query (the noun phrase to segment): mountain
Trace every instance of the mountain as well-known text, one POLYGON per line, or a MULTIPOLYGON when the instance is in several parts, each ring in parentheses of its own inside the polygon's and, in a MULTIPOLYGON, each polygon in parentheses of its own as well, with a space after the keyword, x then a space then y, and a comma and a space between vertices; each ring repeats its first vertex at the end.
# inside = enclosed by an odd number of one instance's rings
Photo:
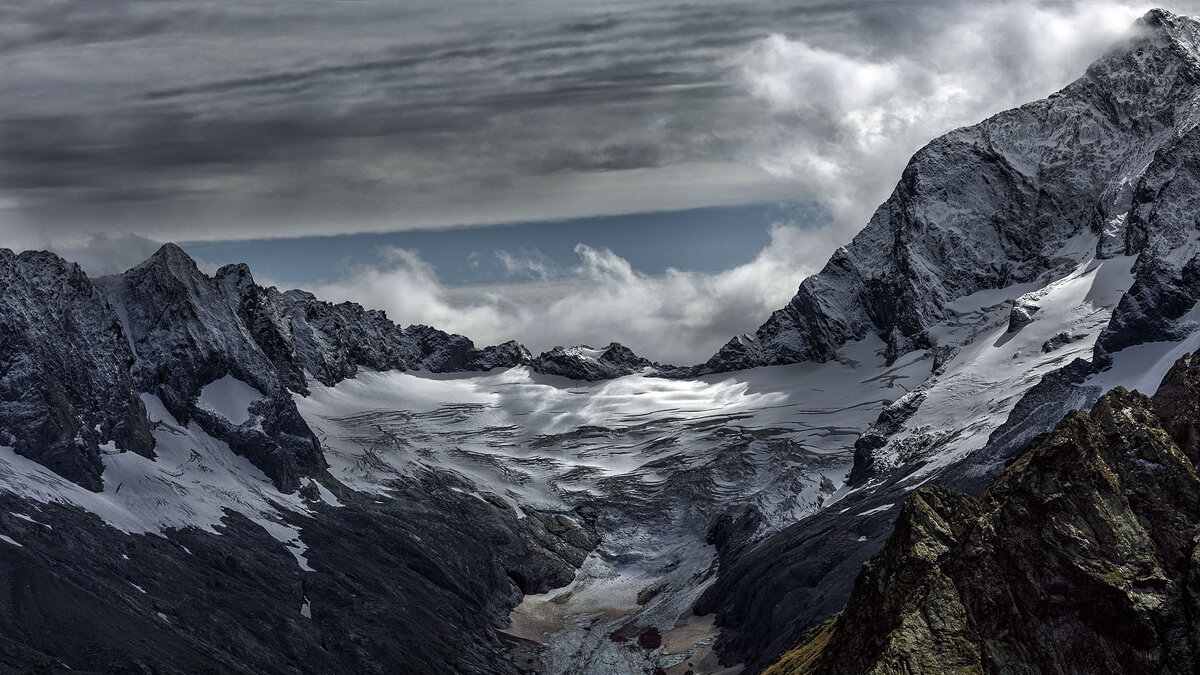
POLYGON ((637 355, 630 349, 614 341, 603 349, 594 349, 585 345, 567 348, 559 346, 541 354, 530 362, 535 371, 547 374, 559 375, 578 380, 593 381, 609 379, 644 371, 657 372, 663 367, 637 355))
POLYGON ((207 431, 250 459, 285 491, 297 490, 302 476, 318 475, 324 468, 319 442, 298 413, 290 395, 307 393, 306 373, 328 385, 354 375, 359 368, 444 371, 483 370, 529 360, 528 352, 514 342, 477 351, 468 339, 421 326, 399 329, 384 314, 349 303, 334 305, 297 291, 282 293, 255 285, 246 266, 225 266, 213 278, 203 274, 181 249, 168 243, 144 263, 123 274, 92 281, 76 266, 48 253, 0 253, 3 275, 4 369, 0 432, 14 439, 14 449, 91 490, 100 490, 100 452, 134 451, 152 458, 153 444, 139 392, 152 393, 182 425, 194 419, 207 431), (244 409, 231 420, 212 399, 233 396, 244 409))
POLYGON ((865 564, 845 609, 809 635, 767 673, 957 672, 1194 673, 1200 665, 1200 629, 1195 622, 1200 548, 1200 357, 1189 355, 1178 360, 1152 399, 1119 387, 1101 398, 1089 412, 1073 412, 1014 461, 977 498, 936 487, 921 487, 907 499, 885 548, 865 564))
POLYGON ((1199 348, 1194 164, 1200 153, 1196 104, 1200 74, 1200 27, 1195 20, 1155 9, 1139 20, 1135 36, 1111 49, 1079 79, 1056 94, 936 139, 912 158, 896 189, 864 230, 753 336, 733 341, 704 366, 711 370, 801 359, 838 359, 857 339, 882 342, 882 355, 896 367, 924 358, 932 370, 927 379, 890 404, 856 441, 848 486, 836 509, 827 509, 757 541, 727 546, 723 570, 695 607, 725 629, 717 646, 727 662, 743 661, 762 669, 806 632, 842 607, 861 564, 879 549, 906 494, 930 482, 976 494, 1039 434, 1049 431, 1071 409, 1086 409, 1111 387, 1151 390, 1179 356, 1199 348))
POLYGON ((1137 255, 1164 240, 1178 247, 1192 224, 1180 221, 1190 197, 1185 183, 1174 181, 1175 171, 1191 153, 1198 113, 1193 96, 1200 72, 1197 67, 1197 24, 1157 9, 1139 20, 1140 36, 1091 65, 1086 75, 1054 95, 944 135, 921 149, 908 163, 895 190, 851 243, 838 250, 820 272, 806 279, 788 305, 776 312, 754 334, 732 339, 701 368, 709 372, 831 358, 846 343, 873 334, 884 341, 891 359, 910 350, 937 347, 941 342, 934 326, 954 316, 954 302, 975 293, 1060 276, 1087 256, 1137 255), (1174 202, 1171 209, 1156 208, 1164 188, 1174 202))
POLYGON ((367 370, 479 371, 529 360, 529 353, 514 343, 477 350, 468 339, 421 326, 400 329, 379 312, 318 301, 311 294, 256 286, 245 266, 226 266, 210 278, 177 246, 166 245, 149 260, 121 275, 92 281, 75 265, 46 252, 0 253, 0 533, 0 670, 58 672, 66 667, 107 672, 382 672, 404 662, 411 672, 518 672, 503 638, 494 631, 521 595, 567 584, 596 541, 586 517, 526 508, 516 514, 505 502, 455 487, 465 480, 430 468, 388 485, 386 497, 348 489, 330 474, 321 442, 296 405, 315 386, 331 385, 367 370))
MULTIPOLYGON (((754 335, 734 340, 706 364, 687 369, 655 364, 622 347, 559 347, 536 356, 515 342, 487 348, 427 326, 400 327, 382 312, 257 285, 244 264, 205 273, 173 244, 123 274, 92 280, 73 264, 45 252, 0 253, 0 665, 7 669, 196 672, 716 673, 735 665, 757 673, 844 607, 863 563, 883 549, 912 494, 956 504, 982 518, 986 509, 947 490, 976 494, 1071 410, 1091 408, 1106 390, 1152 390, 1182 355, 1200 350, 1195 172, 1200 91, 1200 29, 1195 21, 1158 10, 1062 92, 936 139, 915 156, 868 226, 754 335)), ((1152 410, 1132 397, 1127 403, 1144 418, 1152 410)))
POLYGON ((297 490, 302 477, 320 475, 325 466, 319 441, 297 411, 292 394, 307 395, 309 377, 329 386, 355 375, 360 369, 444 372, 482 371, 525 364, 540 372, 584 380, 606 379, 658 367, 615 342, 603 351, 559 347, 536 358, 515 341, 478 350, 469 339, 425 326, 396 327, 384 313, 351 303, 331 304, 301 290, 282 292, 256 285, 246 265, 228 265, 208 277, 181 248, 167 243, 147 261, 120 275, 91 280, 75 265, 49 253, 0 251, 3 277, 3 356, 9 363, 0 382, 0 433, 13 438, 16 451, 93 490, 100 491, 101 452, 133 451, 153 458, 153 444, 139 392, 152 393, 182 425, 194 419, 204 430, 250 460, 286 492, 297 490), (243 409, 230 418, 223 412, 223 401, 233 397, 243 409))
POLYGON ((0 439, 20 453, 93 490, 100 489, 101 449, 119 448, 153 457, 153 442, 145 412, 130 371, 135 357, 116 317, 105 304, 100 293, 78 266, 47 253, 27 252, 19 255, 0 249, 0 439))

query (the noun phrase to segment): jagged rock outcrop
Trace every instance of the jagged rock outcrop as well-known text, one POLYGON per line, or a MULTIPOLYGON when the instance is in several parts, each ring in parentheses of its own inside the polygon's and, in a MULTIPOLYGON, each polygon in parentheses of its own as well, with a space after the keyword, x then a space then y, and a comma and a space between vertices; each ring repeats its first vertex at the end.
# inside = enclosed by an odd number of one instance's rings
POLYGON ((1089 412, 1073 412, 1009 466, 978 499, 937 487, 921 487, 906 501, 885 549, 865 565, 845 610, 811 633, 769 673, 1114 672, 1193 673, 1200 664, 1200 629, 1194 621, 1200 561, 1200 357, 1186 355, 1169 372, 1153 399, 1119 388, 1103 396, 1089 412))
POLYGON ((354 375, 359 369, 452 371, 481 370, 530 363, 531 354, 515 341, 478 350, 469 339, 425 326, 396 327, 385 314, 351 303, 331 304, 302 291, 281 292, 255 284, 246 265, 228 265, 209 277, 178 246, 166 244, 147 261, 123 274, 91 281, 78 266, 47 252, 0 253, 0 443, 95 491, 103 489, 101 452, 127 451, 153 457, 153 442, 140 392, 156 395, 181 424, 193 421, 257 465, 284 491, 296 490, 302 476, 317 474, 325 467, 318 441, 297 410, 291 394, 307 394, 307 375, 329 385, 354 375), (246 419, 230 419, 201 400, 205 388, 228 377, 245 384, 250 395, 246 419))
POLYGON ((566 377, 577 380, 594 381, 615 378, 651 369, 658 370, 659 365, 647 359, 637 356, 633 351, 621 344, 613 342, 603 349, 594 349, 585 345, 566 348, 559 346, 541 354, 530 362, 530 366, 535 372, 566 377))
MULTIPOLYGON (((319 442, 298 413, 288 387, 303 386, 303 375, 295 369, 280 370, 259 344, 249 326, 238 313, 246 308, 232 301, 226 277, 210 278, 199 270, 194 261, 175 245, 167 244, 145 262, 118 276, 102 278, 99 283, 119 315, 136 359, 132 370, 140 390, 156 395, 181 424, 194 420, 213 436, 229 443, 231 448, 250 459, 285 492, 298 489, 300 476, 313 475, 325 467, 319 442), (245 420, 231 420, 202 406, 199 400, 204 387, 229 375, 253 388, 261 399, 245 420)), ((278 343, 267 342, 273 356, 280 357, 278 343)))
POLYGON ((144 409, 129 370, 134 358, 115 313, 78 266, 47 252, 26 252, 19 255, 0 249, 0 445, 6 445, 63 476, 93 490, 102 489, 100 452, 126 450, 152 457, 153 443, 144 409))
POLYGON ((1200 29, 1194 21, 1154 9, 1139 21, 1140 34, 1094 63, 1083 77, 1051 96, 937 138, 912 157, 894 191, 852 243, 836 251, 822 271, 803 281, 796 296, 753 334, 734 338, 700 368, 700 372, 716 372, 757 366, 834 358, 842 344, 874 334, 886 342, 889 357, 934 345, 927 329, 948 317, 948 303, 975 292, 1038 280, 1077 265, 1080 241, 1096 255, 1137 254, 1151 246, 1163 230, 1194 231, 1194 166, 1200 113, 1192 96, 1200 82, 1200 29))
POLYGON ((422 325, 398 327, 382 311, 366 309, 356 303, 346 302, 335 304, 319 300, 309 292, 298 290, 281 292, 274 288, 262 288, 254 283, 247 265, 228 265, 217 272, 216 279, 227 286, 246 325, 253 327, 258 342, 269 350, 283 373, 291 373, 298 382, 292 390, 304 391, 302 372, 307 372, 323 384, 330 385, 354 375, 361 366, 377 370, 428 370, 432 372, 470 371, 513 366, 527 362, 531 356, 525 348, 514 341, 479 349, 467 338, 422 325))
POLYGON ((1016 332, 1033 321, 1034 314, 1041 308, 1025 295, 1015 301, 1009 315, 1009 323, 1007 332, 1012 333, 1016 332))
POLYGON ((527 362, 530 354, 515 342, 479 350, 469 339, 425 326, 398 327, 382 312, 351 303, 329 304, 304 291, 281 291, 256 285, 246 265, 227 265, 209 278, 181 248, 169 243, 142 264, 121 275, 101 279, 99 283, 121 317, 136 357, 134 371, 140 389, 155 394, 182 424, 195 419, 205 430, 251 460, 287 492, 298 488, 300 476, 313 475, 324 468, 319 442, 297 411, 291 393, 307 394, 307 374, 328 385, 354 375, 361 367, 383 370, 423 369, 437 372, 481 370, 527 362), (228 375, 251 386, 263 397, 248 420, 227 420, 199 401, 204 388, 228 375))
POLYGON ((1168 248, 1160 247, 1148 255, 1141 256, 1134 268, 1134 282, 1115 309, 1109 325, 1100 336, 1096 345, 1096 367, 1103 369, 1111 363, 1112 353, 1137 344, 1160 341, 1178 341, 1195 329, 1195 322, 1180 321, 1195 305, 1200 295, 1200 256, 1188 257, 1190 247, 1168 248))
POLYGON ((848 484, 859 485, 873 474, 873 468, 875 460, 873 453, 886 445, 889 439, 903 428, 903 424, 914 414, 925 401, 926 393, 920 386, 886 407, 871 426, 856 441, 854 447, 854 462, 851 472, 847 478, 848 484))

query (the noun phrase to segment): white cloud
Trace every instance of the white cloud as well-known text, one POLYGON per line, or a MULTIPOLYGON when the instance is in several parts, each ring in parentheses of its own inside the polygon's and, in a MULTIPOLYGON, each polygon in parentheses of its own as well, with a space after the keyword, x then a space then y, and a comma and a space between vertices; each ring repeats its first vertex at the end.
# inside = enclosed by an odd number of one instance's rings
MULTIPOLYGON (((360 267, 344 280, 316 288, 317 295, 330 300, 352 300, 387 311, 393 320, 403 324, 424 323, 467 335, 480 344, 492 344, 516 338, 536 352, 558 345, 591 344, 599 346, 616 339, 651 359, 686 365, 703 361, 734 334, 751 330, 789 300, 801 280, 821 262, 813 252, 827 248, 830 230, 807 230, 780 223, 770 229, 771 242, 753 261, 720 273, 708 274, 669 269, 664 275, 644 275, 611 251, 578 244, 579 263, 566 279, 505 285, 449 287, 439 281, 433 269, 410 250, 389 249, 387 264, 379 267, 360 267)), ((523 264, 514 259, 512 264, 520 270, 523 264)))
POLYGON ((937 135, 1010 107, 1048 95, 1076 77, 1109 46, 1127 34, 1143 7, 1090 3, 1069 6, 992 4, 925 7, 938 15, 920 17, 917 40, 896 40, 894 46, 846 43, 846 52, 775 34, 757 42, 739 61, 749 94, 767 109, 774 124, 746 154, 749 161, 796 185, 798 198, 812 197, 832 214, 832 224, 819 230, 775 225, 769 245, 751 262, 714 275, 670 270, 659 276, 644 275, 611 251, 578 245, 579 264, 567 279, 547 280, 535 261, 500 255, 507 269, 540 275, 543 282, 453 289, 441 285, 431 269, 410 253, 396 254, 385 269, 363 269, 351 280, 321 289, 326 296, 361 300, 389 311, 400 323, 427 322, 489 344, 516 337, 536 351, 557 344, 600 343, 615 339, 654 359, 683 364, 703 361, 732 335, 752 330, 790 299, 801 279, 818 269, 833 249, 851 239, 891 190, 911 154, 937 135))
POLYGON ((471 306, 450 302, 448 288, 440 284, 433 266, 421 259, 415 251, 388 246, 383 252, 387 262, 380 266, 359 266, 343 279, 314 289, 321 298, 337 301, 350 300, 368 307, 385 310, 395 322, 406 324, 420 323, 454 331, 450 326, 469 325, 490 333, 500 326, 502 318, 499 303, 478 303, 471 306))
POLYGON ((770 111, 776 123, 749 157, 774 175, 795 180, 800 191, 824 205, 847 241, 888 195, 909 157, 929 140, 956 127, 975 123, 993 113, 1048 95, 1073 80, 1109 46, 1129 33, 1134 20, 1146 9, 1123 4, 1087 3, 1064 6, 1020 2, 923 6, 919 37, 889 51, 851 42, 841 52, 777 34, 759 41, 741 60, 743 78, 750 93, 770 111))
MULTIPOLYGON (((509 276, 517 278, 530 278, 544 281, 554 277, 558 271, 553 263, 548 257, 536 250, 530 252, 524 251, 519 254, 514 254, 505 250, 498 250, 493 253, 500 262, 509 276)), ((478 262, 473 262, 474 266, 478 266, 478 262)))
POLYGON ((127 232, 106 233, 102 232, 82 232, 69 237, 51 236, 37 228, 13 225, 0 227, 0 245, 17 251, 28 250, 49 250, 70 261, 77 262, 90 277, 120 273, 143 261, 155 252, 163 243, 140 235, 127 232))

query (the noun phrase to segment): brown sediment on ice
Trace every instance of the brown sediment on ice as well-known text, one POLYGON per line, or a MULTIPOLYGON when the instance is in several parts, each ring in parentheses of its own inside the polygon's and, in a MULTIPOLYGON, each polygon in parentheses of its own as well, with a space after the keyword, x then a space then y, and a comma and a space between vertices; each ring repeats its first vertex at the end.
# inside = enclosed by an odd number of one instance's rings
POLYGON ((539 595, 527 595, 523 600, 510 614, 510 626, 502 632, 507 634, 545 644, 549 644, 549 636, 563 630, 569 617, 578 616, 603 615, 607 621, 630 615, 637 609, 636 604, 625 606, 600 604, 594 599, 579 599, 570 591, 560 591, 539 595))
POLYGON ((674 628, 662 634, 662 652, 667 655, 687 654, 685 660, 665 670, 667 675, 734 675, 742 670, 742 665, 724 666, 720 664, 712 646, 717 634, 713 616, 696 616, 689 611, 678 619, 674 628))

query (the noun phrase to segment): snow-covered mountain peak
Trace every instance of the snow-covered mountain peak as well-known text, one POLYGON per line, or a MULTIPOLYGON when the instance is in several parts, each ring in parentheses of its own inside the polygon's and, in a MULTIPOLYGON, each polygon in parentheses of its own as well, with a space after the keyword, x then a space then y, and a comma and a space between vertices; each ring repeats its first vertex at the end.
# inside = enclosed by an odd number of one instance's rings
POLYGON ((1169 41, 1179 45, 1190 51, 1194 58, 1197 53, 1197 47, 1200 43, 1200 27, 1195 19, 1177 15, 1167 9, 1159 8, 1152 8, 1136 21, 1135 26, 1142 29, 1161 41, 1169 41))
POLYGON ((547 374, 560 375, 571 379, 593 381, 614 378, 641 372, 657 372, 663 367, 636 354, 630 349, 616 341, 601 349, 596 349, 586 345, 567 347, 557 346, 531 360, 531 365, 535 371, 547 374))
POLYGON ((1136 22, 1134 34, 1127 40, 1116 45, 1088 68, 1084 76, 1049 98, 1061 96, 1085 98, 1091 95, 1093 103, 1113 115, 1142 120, 1148 124, 1178 124, 1185 121, 1182 117, 1172 114, 1179 105, 1186 107, 1195 97, 1194 89, 1200 78, 1200 24, 1193 18, 1177 16, 1165 10, 1157 9, 1149 12, 1136 22))
POLYGON ((254 285, 255 283, 250 267, 244 263, 233 263, 222 266, 215 272, 214 277, 219 283, 224 283, 228 282, 233 283, 238 286, 243 286, 254 285))
POLYGON ((181 248, 173 243, 165 243, 146 260, 127 271, 123 276, 167 275, 179 279, 190 279, 199 278, 204 276, 193 259, 181 248))
POLYGON ((976 125, 959 129, 933 140, 912 157, 891 196, 850 244, 837 250, 821 272, 805 280, 789 305, 776 313, 749 339, 733 339, 700 368, 702 372, 834 358, 842 345, 874 333, 885 341, 890 359, 908 351, 936 347, 928 330, 950 317, 949 304, 979 291, 1048 279, 1068 272, 1089 257, 1138 253, 1139 240, 1126 238, 1135 192, 1165 153, 1191 138, 1189 133, 1200 120, 1200 49, 1200 24, 1159 10, 1142 19, 1144 29, 1100 58, 1082 77, 1050 97, 996 115, 976 125))

